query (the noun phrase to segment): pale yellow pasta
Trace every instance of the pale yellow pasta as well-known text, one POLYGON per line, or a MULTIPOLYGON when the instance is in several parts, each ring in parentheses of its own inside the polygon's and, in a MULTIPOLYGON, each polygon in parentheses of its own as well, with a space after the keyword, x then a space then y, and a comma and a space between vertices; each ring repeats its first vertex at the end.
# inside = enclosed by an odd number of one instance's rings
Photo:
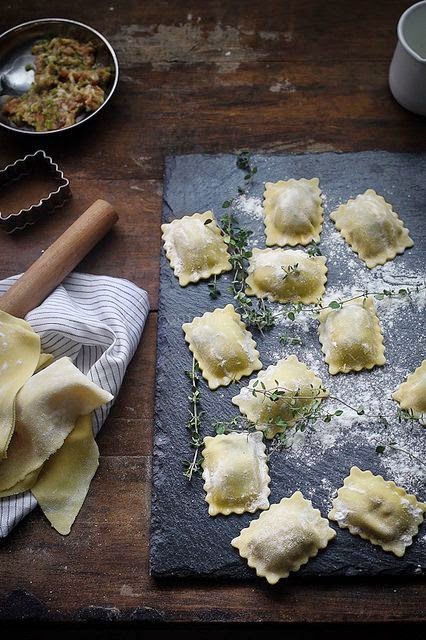
POLYGON ((423 521, 426 504, 418 501, 414 495, 409 494, 402 488, 397 486, 394 482, 384 480, 382 476, 373 474, 369 471, 363 471, 356 467, 352 467, 349 476, 345 478, 343 487, 339 489, 328 517, 338 523, 339 527, 348 529, 352 534, 368 540, 373 544, 380 546, 383 550, 391 552, 399 557, 403 556, 407 547, 412 544, 413 538, 417 533, 419 527, 423 521))
POLYGON ((329 365, 329 372, 333 375, 340 372, 345 373, 352 371, 358 371, 384 365, 386 361, 382 335, 379 320, 376 314, 375 305, 371 297, 365 297, 344 303, 339 309, 327 308, 320 311, 319 338, 325 358, 325 362, 329 365))
POLYGON ((266 237, 266 246, 276 245, 283 246, 307 245, 311 242, 319 242, 323 219, 323 210, 321 192, 318 178, 303 179, 291 179, 274 183, 269 182, 265 183, 264 206, 264 217, 266 237))
POLYGON ((247 271, 248 275, 246 279, 246 294, 268 299, 272 301, 283 303, 292 302, 300 302, 306 304, 317 302, 324 294, 327 275, 326 258, 322 256, 310 256, 302 250, 258 249, 254 247, 247 271))
POLYGON ((4 491, 14 486, 43 465, 63 444, 65 439, 73 429, 80 415, 86 415, 98 407, 112 399, 112 395, 103 390, 92 382, 72 364, 69 358, 61 358, 29 379, 19 392, 16 399, 16 421, 15 430, 9 446, 7 458, 0 462, 0 491, 4 491))
POLYGON ((295 424, 320 400, 328 396, 328 392, 323 386, 320 378, 293 354, 285 359, 281 359, 275 364, 260 372, 256 378, 252 379, 247 387, 243 387, 238 395, 233 397, 232 401, 257 429, 265 432, 266 437, 271 438, 276 434, 295 424), (279 391, 279 397, 275 394, 279 391))
POLYGON ((93 436, 91 416, 87 415, 77 419, 75 426, 64 442, 61 448, 49 458, 42 468, 34 485, 31 490, 44 514, 56 531, 63 535, 68 535, 88 493, 91 481, 98 467, 99 451, 93 436))
POLYGON ((187 342, 200 367, 203 376, 207 381, 210 389, 215 389, 220 386, 227 386, 233 381, 238 380, 262 368, 255 342, 251 334, 246 328, 239 315, 234 309, 233 305, 229 304, 224 308, 219 308, 200 317, 195 317, 192 322, 183 324, 182 328, 187 342))
POLYGON ((0 310, 0 459, 5 457, 14 429, 15 420, 14 411, 15 398, 19 391, 35 371, 40 357, 40 339, 28 323, 23 320, 14 317, 0 310))
POLYGON ((420 366, 412 373, 408 375, 406 381, 399 385, 392 395, 392 398, 400 404, 400 408, 411 412, 414 417, 425 423, 426 419, 426 360, 423 360, 420 366))
POLYGON ((346 241, 364 262, 370 268, 380 265, 402 253, 414 244, 402 221, 389 203, 372 189, 367 189, 364 193, 338 207, 330 216, 346 241))
POLYGON ((270 509, 262 513, 258 519, 252 521, 249 526, 241 531, 238 537, 234 538, 231 543, 238 550, 241 557, 247 559, 248 566, 255 569, 258 576, 263 577, 271 584, 276 584, 280 579, 288 577, 290 572, 296 572, 322 549, 336 536, 336 532, 330 527, 327 519, 322 517, 318 509, 313 508, 311 501, 305 499, 300 491, 296 491, 290 498, 283 498, 280 503, 271 505, 270 509))
POLYGON ((267 509, 269 505, 268 497, 270 493, 269 486, 270 479, 268 472, 267 459, 261 433, 233 432, 228 434, 223 434, 204 438, 203 461, 203 469, 204 489, 206 493, 206 501, 209 505, 209 515, 214 516, 218 514, 228 515, 232 513, 240 514, 246 512, 252 513, 259 509, 267 509))
POLYGON ((195 213, 162 225, 163 239, 166 255, 181 286, 185 286, 199 281, 232 269, 229 259, 227 247, 212 211, 207 211, 203 213, 195 213))

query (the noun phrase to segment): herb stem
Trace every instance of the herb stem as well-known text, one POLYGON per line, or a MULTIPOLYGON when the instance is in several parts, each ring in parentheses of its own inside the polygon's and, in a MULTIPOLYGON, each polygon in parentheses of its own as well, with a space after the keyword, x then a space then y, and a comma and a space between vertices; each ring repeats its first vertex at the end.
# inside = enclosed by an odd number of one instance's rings
POLYGON ((420 459, 420 458, 409 451, 406 450, 398 446, 393 445, 395 444, 390 443, 389 445, 388 443, 389 448, 391 448, 396 451, 401 452, 409 456, 410 457, 422 466, 426 468, 426 463, 420 459))
POLYGON ((191 394, 188 398, 191 404, 190 413, 191 417, 187 425, 191 435, 191 446, 195 449, 192 461, 185 465, 184 475, 191 482, 193 474, 201 470, 202 457, 200 455, 200 449, 203 444, 200 434, 201 419, 203 412, 199 410, 200 397, 199 384, 199 367, 194 355, 193 358, 191 371, 186 372, 191 382, 191 394))

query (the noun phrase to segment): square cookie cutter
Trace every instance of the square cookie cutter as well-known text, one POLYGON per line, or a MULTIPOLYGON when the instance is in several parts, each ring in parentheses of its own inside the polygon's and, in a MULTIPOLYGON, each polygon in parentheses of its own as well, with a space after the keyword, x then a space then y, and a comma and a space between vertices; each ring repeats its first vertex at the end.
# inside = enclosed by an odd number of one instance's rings
POLYGON ((39 150, 34 153, 17 160, 0 171, 0 194, 2 188, 6 187, 10 182, 24 180, 26 176, 30 176, 38 169, 42 169, 58 183, 57 189, 49 192, 47 196, 32 204, 27 208, 20 209, 19 211, 5 214, 0 209, 0 227, 8 233, 23 229, 36 222, 42 217, 50 213, 55 209, 62 207, 71 196, 71 191, 69 181, 50 156, 48 156, 43 150, 39 150))

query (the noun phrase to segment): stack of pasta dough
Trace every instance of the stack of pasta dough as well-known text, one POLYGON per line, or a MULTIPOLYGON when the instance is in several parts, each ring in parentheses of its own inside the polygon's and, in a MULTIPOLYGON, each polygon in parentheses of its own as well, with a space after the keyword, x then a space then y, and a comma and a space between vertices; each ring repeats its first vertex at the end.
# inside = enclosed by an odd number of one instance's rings
MULTIPOLYGON (((316 404, 328 396, 328 392, 314 372, 293 354, 259 373, 231 400, 254 427, 256 431, 237 431, 204 438, 203 467, 204 487, 210 515, 265 511, 230 542, 258 573, 273 584, 297 570, 326 546, 336 533, 327 520, 299 491, 277 504, 269 505, 270 481, 264 440, 293 425, 316 404)), ((323 202, 318 178, 266 182, 264 206, 266 249, 254 249, 249 260, 244 294, 281 303, 319 304, 323 296, 327 278, 326 258, 297 249, 282 249, 320 241, 323 219, 323 202)), ((328 516, 341 527, 400 557, 411 544, 423 519, 426 506, 393 482, 353 466, 337 494, 328 516)), ((232 304, 194 318, 182 327, 187 342, 210 389, 214 390, 263 369, 256 343, 232 304)), ((331 308, 323 307, 319 315, 319 340, 331 375, 371 369, 386 363, 383 337, 373 298, 362 296, 331 308)), ((383 264, 413 245, 408 231, 392 206, 373 190, 369 189, 340 207, 330 215, 343 237, 369 268, 383 264)), ((231 270, 227 243, 211 211, 182 217, 162 226, 165 251, 181 287, 231 270)), ((402 408, 419 418, 426 414, 426 360, 394 392, 393 397, 402 408)))
POLYGON ((93 437, 90 414, 97 408, 113 399, 112 395, 94 384, 65 357, 53 361, 52 355, 41 353, 40 338, 27 322, 0 311, 0 498, 31 490, 44 513, 56 530, 63 535, 68 533, 84 501, 92 478, 97 468, 99 455, 97 446, 93 437))

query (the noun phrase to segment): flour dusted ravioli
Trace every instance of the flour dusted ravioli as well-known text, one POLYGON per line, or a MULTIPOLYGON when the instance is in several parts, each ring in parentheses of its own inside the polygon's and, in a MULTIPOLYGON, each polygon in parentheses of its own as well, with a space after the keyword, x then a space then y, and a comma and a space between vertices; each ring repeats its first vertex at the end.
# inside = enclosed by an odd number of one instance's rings
POLYGON ((265 183, 264 206, 264 216, 266 235, 266 246, 276 245, 283 246, 307 245, 311 242, 319 242, 323 219, 323 211, 321 193, 318 178, 308 179, 303 178, 298 180, 294 179, 273 183, 269 182, 265 183))
POLYGON ((260 373, 257 378, 250 380, 249 385, 241 389, 240 393, 232 399, 233 404, 237 405, 242 413, 254 424, 258 430, 265 431, 267 437, 272 438, 276 433, 284 431, 286 427, 292 426, 308 411, 323 398, 328 397, 328 392, 323 386, 320 378, 294 355, 292 355, 284 359, 279 360, 276 365, 272 365, 260 373))
POLYGON ((220 386, 228 386, 233 380, 238 380, 262 368, 255 342, 239 316, 234 309, 233 305, 229 304, 224 308, 219 308, 193 319, 192 322, 183 324, 182 328, 185 334, 185 338, 200 367, 203 376, 207 381, 210 389, 215 389, 220 386))
POLYGON ((167 257, 182 287, 199 281, 232 269, 226 244, 212 212, 208 211, 204 213, 195 213, 162 225, 161 228, 163 233, 162 237, 167 257))
POLYGON ((370 268, 380 265, 402 253, 414 244, 402 221, 389 203, 372 189, 368 189, 363 193, 337 208, 330 216, 346 241, 365 263, 370 268))
POLYGON ((381 546, 383 550, 392 552, 399 557, 403 556, 407 546, 411 545, 413 536, 417 534, 419 526, 423 521, 426 504, 418 502, 415 496, 407 493, 403 488, 399 487, 392 481, 385 481, 381 475, 375 476, 369 471, 363 471, 356 467, 352 467, 349 476, 345 478, 343 487, 339 489, 328 517, 338 523, 341 528, 348 528, 351 533, 368 540, 375 545, 381 546))
POLYGON ((268 497, 270 493, 268 485, 270 481, 266 459, 266 455, 261 433, 234 432, 227 434, 223 434, 204 438, 203 463, 203 478, 205 482, 206 500, 209 505, 209 515, 214 516, 218 514, 228 515, 232 513, 240 514, 246 512, 252 513, 259 509, 267 509, 269 505, 268 497))
POLYGON ((254 248, 252 254, 248 268, 248 276, 246 280, 246 295, 255 295, 260 298, 266 297, 272 301, 283 303, 290 302, 301 302, 305 304, 313 303, 319 300, 324 293, 327 276, 326 258, 322 256, 310 256, 302 250, 265 249, 258 249, 254 248))
POLYGON ((376 365, 383 365, 386 361, 384 354, 383 335, 382 337, 379 320, 376 314, 374 301, 369 296, 344 303, 340 308, 336 309, 329 308, 323 309, 320 313, 319 338, 325 358, 325 362, 329 365, 329 372, 333 375, 339 372, 346 373, 353 371, 359 371, 363 369, 371 369, 376 365))
POLYGON ((317 555, 319 550, 325 548, 330 540, 336 536, 336 532, 329 526, 328 520, 322 517, 319 509, 314 509, 311 502, 305 499, 300 491, 296 491, 290 498, 283 498, 280 503, 271 505, 270 509, 262 513, 258 519, 252 521, 249 526, 241 531, 239 536, 231 541, 232 546, 238 549, 240 556, 246 559, 249 567, 254 568, 258 576, 263 577, 271 584, 275 584, 282 578, 286 578, 291 571, 298 571, 302 565, 307 563, 309 559, 317 555))
POLYGON ((397 401, 402 409, 412 412, 413 416, 425 424, 426 418, 426 360, 423 360, 422 364, 412 373, 408 375, 407 380, 399 385, 392 395, 392 398, 397 401))

